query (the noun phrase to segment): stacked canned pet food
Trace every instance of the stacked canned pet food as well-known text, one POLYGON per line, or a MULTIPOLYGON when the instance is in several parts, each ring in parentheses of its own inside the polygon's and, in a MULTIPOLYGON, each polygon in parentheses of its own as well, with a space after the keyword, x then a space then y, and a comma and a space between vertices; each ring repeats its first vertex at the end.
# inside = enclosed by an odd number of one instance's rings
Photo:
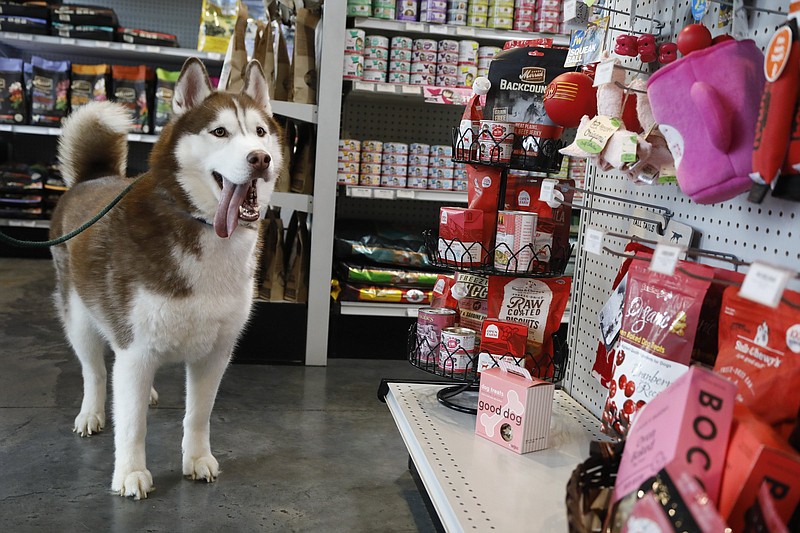
POLYGON ((347 0, 347 16, 370 17, 373 15, 372 4, 372 0, 347 0))
POLYGON ((389 38, 381 35, 365 35, 364 62, 363 81, 386 82, 389 63, 389 38))
POLYGON ((549 33, 561 33, 563 29, 561 10, 562 12, 562 0, 536 0, 533 29, 534 32, 549 33))
POLYGON ((452 147, 444 145, 432 145, 421 143, 412 143, 386 142, 375 140, 364 140, 344 139, 339 141, 339 154, 337 182, 341 184, 398 188, 427 189, 465 191, 467 186, 465 165, 461 164, 454 164, 452 160, 452 147))
POLYGON ((364 65, 365 32, 359 29, 346 29, 343 74, 343 78, 351 80, 359 80, 363 79, 364 65))
POLYGON ((383 19, 389 19, 391 20, 396 18, 397 11, 396 9, 395 0, 372 0, 372 5, 373 17, 383 19))
POLYGON ((533 31, 535 19, 536 5, 536 0, 515 0, 515 6, 513 18, 513 30, 532 32, 533 31))
POLYGON ((481 46, 478 48, 477 69, 477 77, 488 77, 489 67, 490 64, 495 55, 501 51, 500 47, 492 46, 481 46))
POLYGON ((420 0, 420 13, 419 20, 422 22, 426 22, 438 24, 443 24, 447 23, 447 10, 448 4, 447 0, 420 0))

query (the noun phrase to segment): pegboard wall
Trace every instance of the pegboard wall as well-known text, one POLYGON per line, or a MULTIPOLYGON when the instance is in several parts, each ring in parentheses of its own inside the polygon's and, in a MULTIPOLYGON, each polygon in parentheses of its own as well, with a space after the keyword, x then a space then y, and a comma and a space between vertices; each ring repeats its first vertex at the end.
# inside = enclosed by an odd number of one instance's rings
MULTIPOLYGON (((630 221, 623 217, 632 214, 634 209, 623 200, 629 199, 667 207, 675 213, 674 219, 695 228, 693 246, 732 254, 745 261, 761 260, 796 270, 800 262, 800 204, 767 197, 762 204, 748 203, 745 195, 728 202, 711 205, 696 205, 674 185, 649 186, 635 185, 627 178, 615 173, 601 173, 591 164, 587 170, 587 188, 592 191, 614 195, 623 201, 607 200, 590 194, 585 197, 585 205, 618 213, 623 216, 613 216, 584 210, 581 215, 579 244, 571 305, 570 334, 570 360, 564 389, 600 418, 607 392, 591 374, 599 338, 598 313, 611 294, 611 287, 622 260, 610 254, 597 255, 587 254, 582 247, 586 227, 592 226, 622 234, 629 233, 630 221)), ((776 28, 785 22, 785 16, 748 10, 745 17, 735 21, 734 27, 717 28, 719 4, 709 1, 710 8, 703 21, 714 35, 729 33, 753 39, 763 51, 776 28)), ((659 41, 675 40, 678 31, 691 21, 690 0, 639 0, 635 13, 665 22, 659 41)), ((637 20, 632 27, 629 15, 609 13, 613 30, 609 31, 608 43, 613 47, 615 37, 632 29, 643 32, 651 30, 649 21, 637 20)), ((745 4, 788 13, 789 1, 759 0, 745 4)), ((630 12, 631 1, 609 0, 601 4, 619 11, 630 12)), ((626 240, 607 239, 607 247, 623 250, 626 240)), ((625 63, 636 68, 643 67, 631 58, 625 63)), ((629 73, 629 80, 635 73, 629 73)))

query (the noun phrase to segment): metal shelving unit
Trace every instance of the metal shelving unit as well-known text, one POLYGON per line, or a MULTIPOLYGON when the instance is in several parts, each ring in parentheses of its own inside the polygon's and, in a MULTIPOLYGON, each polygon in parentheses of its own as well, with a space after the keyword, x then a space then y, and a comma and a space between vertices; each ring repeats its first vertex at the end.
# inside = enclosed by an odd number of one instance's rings
POLYGON ((456 191, 398 188, 345 185, 345 192, 346 196, 357 198, 395 200, 410 200, 455 203, 467 203, 467 192, 463 191, 456 191))

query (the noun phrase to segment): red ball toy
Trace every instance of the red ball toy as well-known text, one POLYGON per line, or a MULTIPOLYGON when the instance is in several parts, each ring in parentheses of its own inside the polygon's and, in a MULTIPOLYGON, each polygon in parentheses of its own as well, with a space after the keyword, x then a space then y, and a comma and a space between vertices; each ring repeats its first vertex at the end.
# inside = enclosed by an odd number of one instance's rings
POLYGON ((592 78, 583 73, 575 72, 568 72, 558 76, 550 82, 545 92, 544 99, 544 107, 548 116, 553 122, 566 128, 573 128, 578 126, 582 117, 586 115, 593 118, 597 113, 596 89, 593 85, 592 78))
POLYGON ((713 38, 712 43, 712 45, 715 45, 724 42, 736 39, 732 36, 728 34, 722 34, 713 38))
POLYGON ((677 38, 677 46, 682 55, 686 56, 692 52, 706 48, 711 46, 712 40, 710 31, 702 24, 691 24, 682 29, 677 38))

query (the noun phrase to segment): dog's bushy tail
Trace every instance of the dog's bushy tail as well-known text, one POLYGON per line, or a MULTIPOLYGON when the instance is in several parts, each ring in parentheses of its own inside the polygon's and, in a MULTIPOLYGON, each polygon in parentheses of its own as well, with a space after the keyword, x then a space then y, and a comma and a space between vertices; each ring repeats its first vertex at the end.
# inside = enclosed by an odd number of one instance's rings
POLYGON ((127 136, 131 123, 129 111, 118 103, 106 102, 92 102, 78 109, 63 122, 62 133, 59 140, 58 153, 62 175, 67 185, 71 187, 77 183, 105 176, 126 176, 126 171, 128 151, 127 136))

